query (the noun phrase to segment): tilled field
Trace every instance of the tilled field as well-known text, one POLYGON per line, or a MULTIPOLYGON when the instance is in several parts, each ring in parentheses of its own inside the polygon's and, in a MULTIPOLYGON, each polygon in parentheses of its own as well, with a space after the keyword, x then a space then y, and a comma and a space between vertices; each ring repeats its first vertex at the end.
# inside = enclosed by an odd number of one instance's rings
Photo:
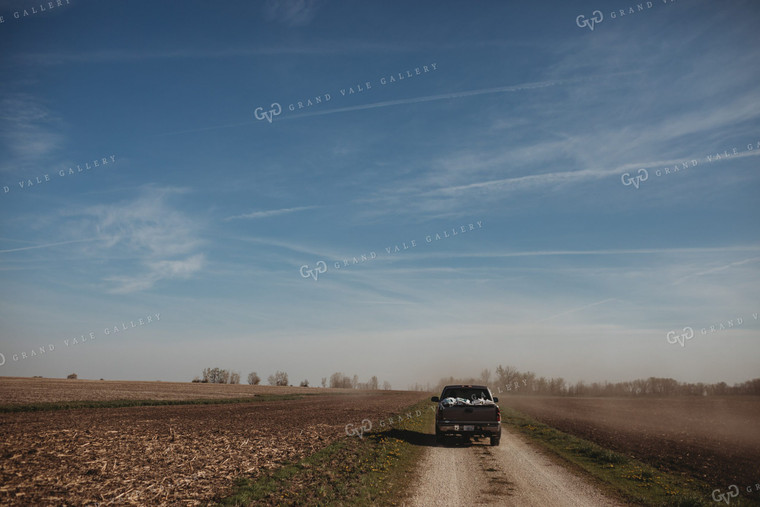
POLYGON ((263 385, 254 386, 245 384, 215 384, 167 382, 90 380, 81 379, 77 380, 44 378, 0 377, 0 404, 27 404, 45 402, 78 401, 143 400, 174 400, 236 398, 268 394, 305 394, 337 392, 356 392, 349 389, 338 389, 287 387, 278 387, 263 385))
POLYGON ((708 484, 717 488, 726 488, 733 483, 743 490, 760 482, 760 398, 747 396, 723 397, 626 399, 612 398, 573 398, 505 396, 500 399, 500 405, 518 410, 562 431, 573 434, 662 468, 699 477, 708 484))
POLYGON ((216 405, 201 405, 88 409, 0 414, 0 504, 23 505, 169 505, 205 505, 229 492, 235 478, 242 476, 255 477, 263 471, 306 456, 344 436, 346 423, 358 424, 364 418, 379 421, 420 400, 420 393, 390 391, 351 395, 324 395, 295 400, 216 405))

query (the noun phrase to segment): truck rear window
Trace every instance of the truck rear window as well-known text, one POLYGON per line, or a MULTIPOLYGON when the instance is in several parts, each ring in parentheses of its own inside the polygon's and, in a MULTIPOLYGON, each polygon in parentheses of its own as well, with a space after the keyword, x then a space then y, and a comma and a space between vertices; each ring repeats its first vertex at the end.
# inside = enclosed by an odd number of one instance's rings
POLYGON ((484 389, 474 388, 453 388, 444 390, 441 396, 441 400, 449 397, 456 398, 462 398, 470 400, 480 399, 480 398, 488 400, 492 399, 488 391, 484 389))

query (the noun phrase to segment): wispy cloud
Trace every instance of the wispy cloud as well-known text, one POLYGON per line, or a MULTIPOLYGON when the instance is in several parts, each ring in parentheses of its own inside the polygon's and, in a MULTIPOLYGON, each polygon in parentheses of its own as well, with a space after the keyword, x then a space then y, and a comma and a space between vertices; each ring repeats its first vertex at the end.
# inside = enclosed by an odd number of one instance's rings
POLYGON ((19 165, 31 164, 40 160, 61 146, 64 137, 60 134, 62 121, 43 102, 32 95, 25 93, 8 94, 0 103, 1 114, 0 119, 0 138, 14 159, 12 164, 6 164, 0 165, 4 170, 17 169, 19 165))
POLYGON ((49 248, 56 246, 78 243, 97 241, 100 239, 98 238, 92 238, 88 239, 84 239, 65 241, 31 246, 0 250, 0 253, 7 253, 30 250, 49 248))
POLYGON ((760 251, 760 245, 736 245, 734 246, 707 247, 673 248, 618 249, 574 250, 550 250, 491 252, 453 253, 429 253, 424 255, 432 257, 438 257, 451 258, 455 257, 472 258, 496 258, 519 257, 550 256, 591 256, 602 255, 606 256, 627 255, 677 254, 723 253, 747 251, 760 251))
POLYGON ((268 0, 264 6, 264 14, 267 20, 274 21, 293 27, 308 25, 313 19, 319 7, 319 0, 268 0))
POLYGON ((391 52, 409 52, 409 48, 402 45, 379 43, 369 43, 359 40, 348 43, 325 43, 308 45, 201 48, 169 48, 148 50, 136 49, 104 49, 64 52, 22 53, 15 56, 13 60, 19 63, 40 66, 55 66, 75 64, 123 63, 139 63, 144 61, 169 60, 219 59, 257 57, 316 56, 350 54, 372 52, 384 53, 391 52))
POLYGON ((174 49, 161 49, 152 51, 131 49, 103 49, 77 52, 59 53, 29 53, 18 55, 16 59, 30 64, 46 66, 54 66, 70 64, 126 63, 159 60, 188 59, 213 59, 258 56, 301 55, 314 55, 332 52, 331 48, 306 47, 296 46, 290 47, 260 47, 246 48, 190 49, 186 48, 174 49))
MULTIPOLYGON (((630 162, 620 166, 603 168, 597 167, 589 169, 562 171, 476 182, 463 185, 439 188, 424 193, 421 195, 454 194, 474 190, 503 192, 505 188, 513 188, 540 187, 549 185, 577 183, 593 179, 598 179, 613 176, 619 177, 623 172, 641 168, 650 169, 664 167, 695 159, 704 160, 704 154, 675 159, 652 161, 638 161, 630 162)), ((760 151, 746 151, 732 156, 732 159, 756 156, 760 155, 760 151)))
MULTIPOLYGON (((698 171, 707 170, 718 165, 760 155, 760 150, 747 151, 745 145, 723 141, 719 144, 714 141, 714 133, 760 117, 760 106, 754 105, 758 101, 751 95, 744 94, 729 103, 702 108, 699 114, 690 112, 679 115, 670 115, 655 123, 640 128, 611 126, 607 129, 586 134, 564 134, 561 120, 549 137, 526 143, 515 144, 507 142, 479 143, 476 147, 442 155, 433 163, 422 161, 417 165, 415 175, 402 185, 394 184, 381 187, 372 195, 359 197, 357 202, 374 204, 366 214, 372 216, 388 213, 411 212, 439 216, 455 215, 465 209, 472 214, 495 200, 503 200, 505 192, 541 191, 602 180, 606 178, 619 178, 625 172, 641 168, 658 169, 694 159, 699 161, 698 171), (735 146, 741 151, 727 159, 707 164, 706 157, 735 146)), ((497 128, 475 128, 483 140, 504 136, 497 128)), ((756 131, 744 136, 744 143, 754 143, 758 140, 756 131)), ((598 123, 603 124, 608 120, 600 119, 598 123)))
MULTIPOLYGON (((72 223, 63 230, 71 235, 96 233, 101 241, 85 251, 84 254, 108 259, 116 253, 129 255, 137 261, 135 273, 105 276, 104 280, 110 284, 109 293, 126 293, 150 289, 160 280, 186 278, 201 270, 205 257, 198 251, 202 244, 199 236, 198 223, 169 204, 169 196, 184 193, 183 189, 150 187, 143 190, 139 197, 116 204, 91 206, 81 210, 69 210, 61 213, 72 223)), ((108 264, 107 270, 125 270, 126 266, 113 262, 108 264)))
POLYGON ((303 207, 284 208, 271 210, 259 211, 228 217, 223 220, 248 219, 257 219, 264 218, 297 212, 312 209, 318 208, 318 206, 301 206, 303 207))
POLYGON ((151 289, 158 282, 163 279, 187 279, 203 268, 205 261, 205 257, 202 253, 180 260, 171 260, 149 261, 145 263, 149 269, 145 272, 130 276, 119 276, 107 277, 105 280, 115 285, 108 291, 114 294, 123 294, 151 289))

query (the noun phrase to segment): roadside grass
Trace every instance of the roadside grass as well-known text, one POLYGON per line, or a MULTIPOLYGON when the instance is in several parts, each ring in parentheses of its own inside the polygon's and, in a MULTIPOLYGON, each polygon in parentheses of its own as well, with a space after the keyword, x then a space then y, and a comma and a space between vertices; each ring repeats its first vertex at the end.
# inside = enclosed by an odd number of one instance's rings
MULTIPOLYGON (((544 447, 585 471, 602 483, 611 491, 628 501, 643 505, 678 507, 695 507, 716 505, 710 494, 713 489, 701 481, 663 472, 646 464, 583 439, 564 433, 510 408, 502 408, 502 423, 516 429, 544 447)), ((760 503, 751 499, 739 497, 731 500, 733 505, 760 505, 760 503)))
POLYGON ((236 481, 236 487, 231 495, 218 501, 222 505, 246 506, 251 505, 399 505, 413 478, 412 473, 424 448, 416 442, 423 438, 432 421, 433 411, 427 410, 429 403, 425 400, 402 411, 401 415, 418 411, 422 414, 396 422, 391 427, 359 436, 347 436, 296 463, 288 464, 276 470, 270 471, 255 479, 241 478, 236 481))
POLYGON ((45 402, 26 404, 8 404, 0 405, 0 413, 26 412, 94 408, 114 408, 148 406, 192 405, 229 404, 274 401, 280 401, 300 399, 306 396, 315 396, 320 394, 314 393, 306 393, 304 394, 272 395, 259 395, 246 397, 173 400, 156 400, 146 399, 142 400, 124 399, 97 401, 89 401, 85 400, 77 401, 45 402))

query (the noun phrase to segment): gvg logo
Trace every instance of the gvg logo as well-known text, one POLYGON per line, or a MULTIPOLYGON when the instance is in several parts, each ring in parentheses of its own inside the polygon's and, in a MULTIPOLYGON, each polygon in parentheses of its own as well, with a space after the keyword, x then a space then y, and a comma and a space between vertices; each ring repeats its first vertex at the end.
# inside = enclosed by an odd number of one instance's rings
POLYGON ((266 119, 271 125, 274 116, 278 116, 282 113, 282 109, 279 103, 274 103, 270 104, 270 109, 265 112, 263 107, 257 107, 254 112, 254 114, 257 120, 262 120, 266 119))
POLYGON ((347 436, 358 436, 363 439, 363 433, 371 431, 372 427, 372 422, 368 419, 363 419, 359 427, 354 427, 353 422, 346 425, 345 429, 347 436))
POLYGON ((628 172, 621 174, 621 180, 624 186, 628 186, 633 185, 637 190, 641 183, 648 180, 649 175, 646 169, 643 168, 638 170, 637 176, 633 177, 628 172))
POLYGON ((587 19, 583 14, 577 16, 576 21, 577 26, 581 28, 588 27, 592 31, 594 30, 595 24, 603 22, 604 17, 602 12, 598 10, 592 11, 592 17, 587 19))
MULTIPOLYGON (((708 326, 698 328, 702 336, 728 330, 738 326, 742 326, 744 321, 743 317, 739 316, 739 317, 708 326)), ((691 339, 696 335, 694 328, 688 326, 683 328, 682 332, 673 330, 668 332, 666 336, 668 343, 673 344, 677 343, 684 347, 686 341, 691 339)), ((758 311, 751 314, 755 320, 758 320, 758 311)))
POLYGON ((666 338, 669 344, 674 344, 679 343, 683 348, 685 345, 685 341, 694 338, 694 332, 693 328, 686 326, 688 327, 683 328, 683 333, 680 334, 676 331, 670 331, 666 334, 666 338))
POLYGON ((325 273, 328 269, 326 263, 323 261, 318 261, 316 264, 314 269, 309 269, 309 265, 302 265, 300 269, 300 273, 303 278, 307 278, 312 277, 315 281, 318 280, 319 274, 325 273))
POLYGON ((739 488, 735 485, 731 485, 726 493, 721 493, 719 489, 717 489, 712 492, 712 496, 713 500, 717 502, 724 501, 728 504, 730 504, 730 499, 739 496, 739 488), (720 493, 720 494, 716 495, 716 493, 720 493))

